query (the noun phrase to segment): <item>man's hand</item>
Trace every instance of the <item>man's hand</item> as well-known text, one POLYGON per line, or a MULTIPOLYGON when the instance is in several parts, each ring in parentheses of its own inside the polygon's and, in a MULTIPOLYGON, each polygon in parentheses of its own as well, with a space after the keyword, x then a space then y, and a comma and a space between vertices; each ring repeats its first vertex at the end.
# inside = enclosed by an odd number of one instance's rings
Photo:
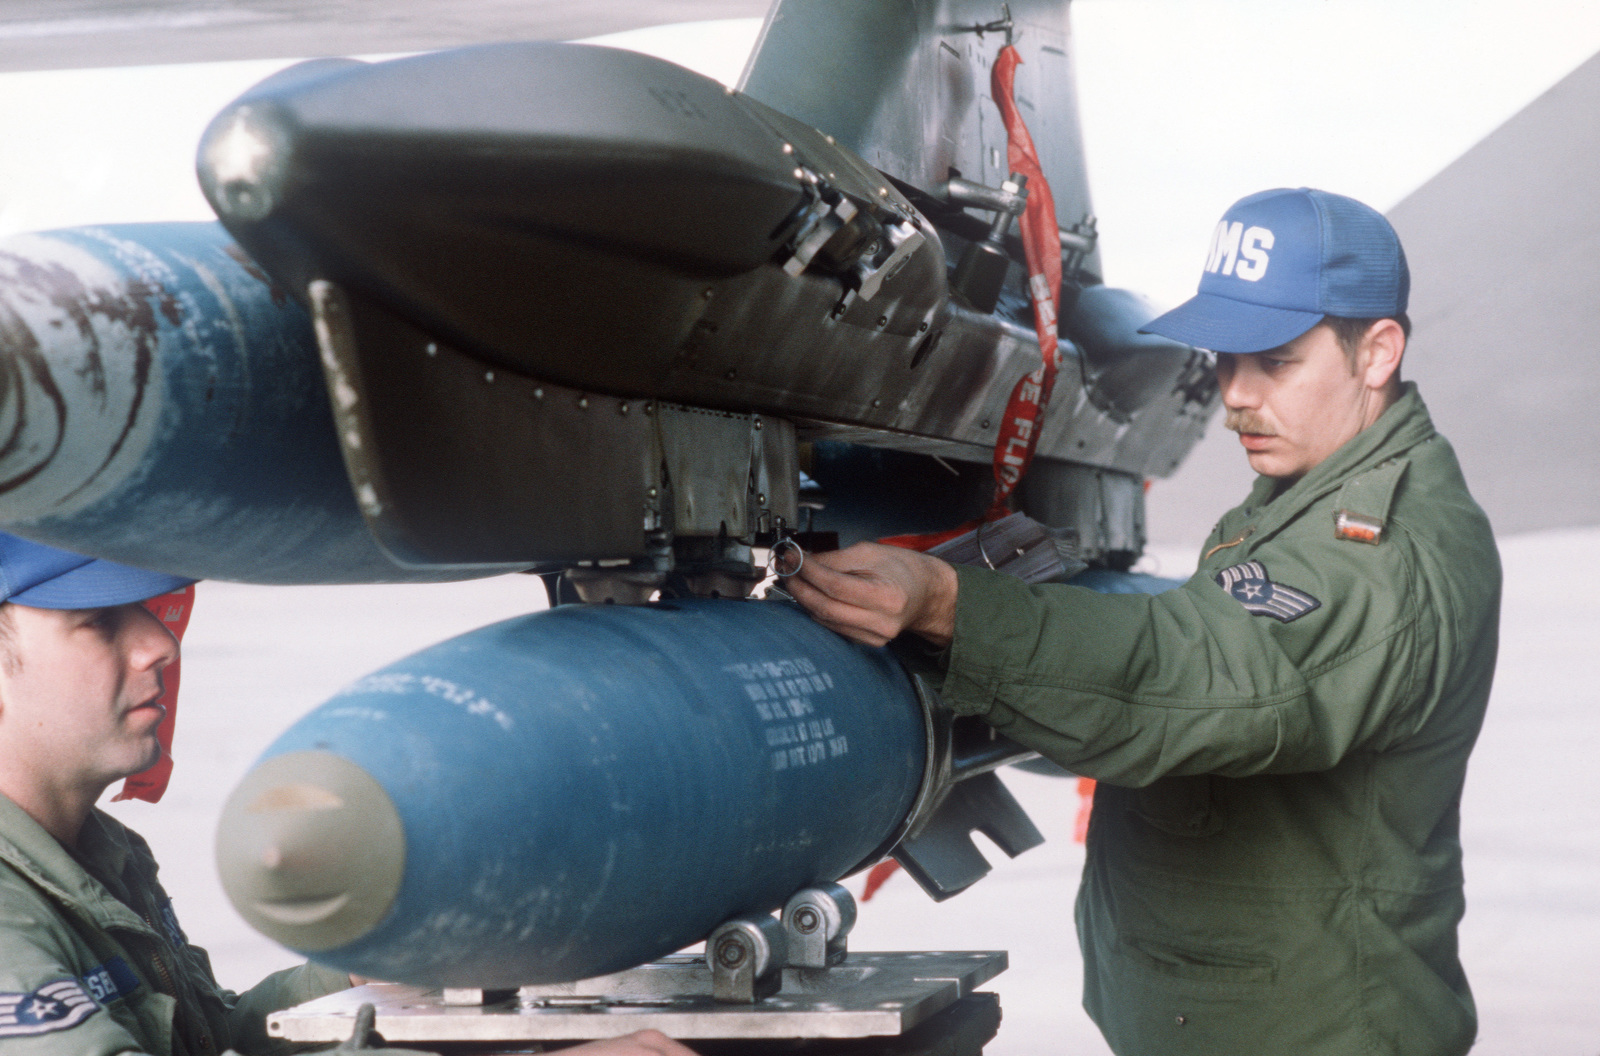
MULTIPOLYGON (((582 1056, 698 1056, 693 1051, 655 1030, 644 1030, 616 1038, 586 1043, 560 1050, 582 1056)), ((374 1047, 369 1045, 375 1036, 376 1011, 373 1003, 363 1003, 358 1010, 351 1037, 334 1048, 317 1051, 332 1056, 341 1053, 361 1053, 367 1056, 436 1056, 421 1050, 408 1048, 374 1047)), ((240 1056, 230 1049, 222 1056, 240 1056)))
POLYGON ((953 635, 958 581, 952 565, 917 551, 871 543, 859 543, 843 550, 807 555, 799 572, 784 583, 784 588, 821 624, 851 639, 873 646, 882 646, 905 631, 916 633, 940 648, 948 646, 953 635))
POLYGON ((617 1038, 593 1042, 561 1050, 574 1056, 647 1056, 697 1056, 693 1051, 655 1030, 645 1030, 617 1038))
MULTIPOLYGON (((558 1051, 576 1056, 698 1056, 691 1050, 656 1030, 643 1030, 624 1036, 563 1048, 558 1051)), ((437 1056, 433 1053, 410 1048, 370 1048, 363 1044, 352 1048, 348 1042, 335 1049, 319 1050, 320 1056, 335 1056, 343 1052, 357 1052, 365 1056, 437 1056)), ((230 1048, 222 1056, 241 1056, 230 1048)))

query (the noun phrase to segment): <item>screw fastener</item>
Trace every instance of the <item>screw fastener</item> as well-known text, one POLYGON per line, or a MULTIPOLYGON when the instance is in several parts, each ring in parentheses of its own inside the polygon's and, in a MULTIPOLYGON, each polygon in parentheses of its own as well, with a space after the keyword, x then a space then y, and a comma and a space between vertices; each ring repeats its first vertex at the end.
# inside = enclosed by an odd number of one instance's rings
POLYGON ((730 937, 718 945, 716 952, 717 960, 726 968, 737 968, 745 960, 746 952, 742 944, 735 939, 730 937))

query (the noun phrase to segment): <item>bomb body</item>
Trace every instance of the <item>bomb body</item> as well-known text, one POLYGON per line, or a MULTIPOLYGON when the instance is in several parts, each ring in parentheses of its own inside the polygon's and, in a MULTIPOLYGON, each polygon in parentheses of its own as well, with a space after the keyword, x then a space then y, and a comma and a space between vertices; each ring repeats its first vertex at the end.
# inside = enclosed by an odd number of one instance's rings
POLYGON ((627 968, 693 943, 731 916, 773 909, 806 885, 834 880, 881 854, 914 807, 927 759, 924 711, 906 673, 887 653, 849 644, 788 605, 690 599, 642 607, 569 606, 496 624, 422 651, 354 684, 279 737, 228 802, 217 849, 226 888, 242 915, 267 935, 318 960, 358 974, 422 985, 496 987, 575 980, 627 968))
POLYGON ((157 223, 72 229, 16 236, 0 241, 0 522, 6 530, 55 546, 185 576, 268 583, 319 583, 459 579, 504 569, 402 568, 377 547, 366 528, 346 475, 309 315, 214 223, 157 223))

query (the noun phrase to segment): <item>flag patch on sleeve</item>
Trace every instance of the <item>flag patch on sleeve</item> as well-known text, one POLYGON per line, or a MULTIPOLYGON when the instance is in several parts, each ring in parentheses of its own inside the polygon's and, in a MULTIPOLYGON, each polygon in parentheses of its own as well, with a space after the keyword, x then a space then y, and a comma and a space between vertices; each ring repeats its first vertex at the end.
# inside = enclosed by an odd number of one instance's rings
POLYGON ((46 984, 33 991, 25 993, 0 992, 0 1038, 35 1035, 68 1029, 82 1022, 95 1012, 98 1006, 76 979, 68 978, 46 984))
POLYGON ((1253 560, 1224 569, 1216 575, 1216 582, 1252 614, 1272 617, 1284 623, 1290 622, 1320 607, 1320 601, 1307 593, 1271 580, 1264 565, 1259 561, 1253 560))

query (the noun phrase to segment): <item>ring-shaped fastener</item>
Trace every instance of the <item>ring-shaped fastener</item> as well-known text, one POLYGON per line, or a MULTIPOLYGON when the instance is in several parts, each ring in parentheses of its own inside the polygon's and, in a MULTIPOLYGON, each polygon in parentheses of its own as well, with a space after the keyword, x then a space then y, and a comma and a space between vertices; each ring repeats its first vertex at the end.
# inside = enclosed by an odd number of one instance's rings
POLYGON ((789 578, 796 574, 803 568, 805 557, 805 551, 793 538, 784 537, 775 544, 769 554, 767 565, 768 572, 781 578, 789 578), (792 549, 795 560, 794 568, 784 571, 780 564, 780 555, 785 553, 785 546, 792 549))
POLYGON ((975 531, 975 542, 980 555, 985 565, 991 570, 997 570, 996 567, 985 550, 983 543, 983 529, 986 522, 980 521, 975 531))

